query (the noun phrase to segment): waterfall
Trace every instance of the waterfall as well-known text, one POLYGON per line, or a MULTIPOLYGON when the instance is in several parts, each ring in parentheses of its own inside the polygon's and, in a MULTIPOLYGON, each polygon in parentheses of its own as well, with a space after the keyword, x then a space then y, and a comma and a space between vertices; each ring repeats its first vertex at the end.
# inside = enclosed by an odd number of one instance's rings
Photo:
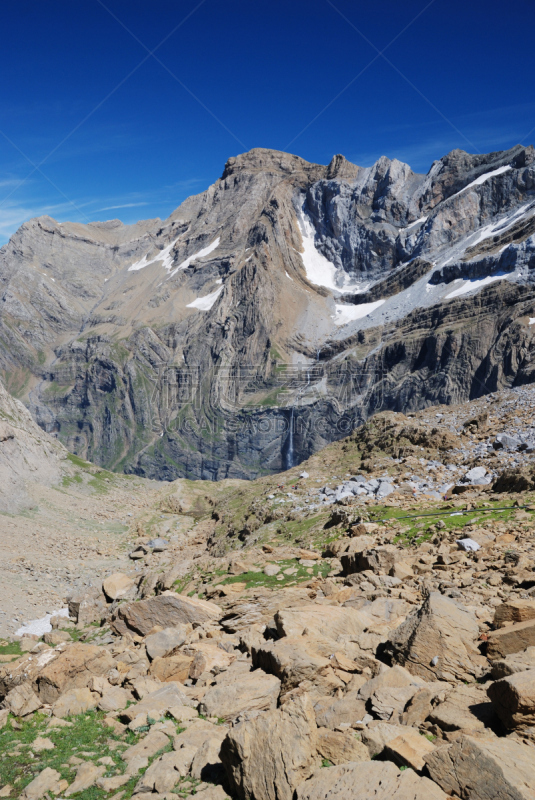
POLYGON ((289 426, 289 430, 287 440, 286 454, 285 461, 285 470, 291 469, 294 465, 294 446, 293 442, 294 430, 294 408, 292 407, 290 415, 289 426))

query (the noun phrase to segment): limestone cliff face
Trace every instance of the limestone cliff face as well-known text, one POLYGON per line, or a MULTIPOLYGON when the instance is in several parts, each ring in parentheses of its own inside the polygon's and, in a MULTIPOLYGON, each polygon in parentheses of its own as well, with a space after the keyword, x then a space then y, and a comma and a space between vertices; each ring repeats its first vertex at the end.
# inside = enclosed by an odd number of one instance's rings
POLYGON ((438 402, 458 402, 504 386, 532 380, 535 253, 535 152, 520 145, 509 151, 475 156, 456 150, 433 164, 427 176, 414 174, 407 165, 383 157, 371 168, 361 168, 336 155, 328 166, 315 165, 287 153, 258 149, 228 160, 221 178, 206 191, 185 201, 166 221, 148 220, 129 227, 116 220, 82 225, 37 218, 23 225, 0 252, 0 368, 9 390, 24 401, 41 427, 54 434, 72 451, 104 466, 170 480, 182 476, 194 478, 252 477, 297 463, 382 408, 404 410, 438 402))

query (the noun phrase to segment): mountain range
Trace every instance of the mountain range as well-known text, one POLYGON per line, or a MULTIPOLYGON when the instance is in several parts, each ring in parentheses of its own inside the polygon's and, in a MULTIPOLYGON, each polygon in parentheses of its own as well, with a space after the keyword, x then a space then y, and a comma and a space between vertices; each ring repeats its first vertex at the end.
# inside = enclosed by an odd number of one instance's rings
POLYGON ((342 438, 379 410, 413 411, 437 404, 461 403, 506 387, 518 386, 535 380, 535 149, 518 145, 510 150, 475 156, 457 149, 433 163, 427 175, 415 174, 406 164, 383 157, 369 168, 358 167, 337 154, 326 167, 274 150, 256 149, 228 160, 220 179, 203 193, 186 199, 165 221, 60 223, 46 216, 25 222, 0 251, 0 374, 9 392, 24 403, 39 426, 73 453, 106 468, 160 480, 250 478, 291 468, 329 443, 342 438))

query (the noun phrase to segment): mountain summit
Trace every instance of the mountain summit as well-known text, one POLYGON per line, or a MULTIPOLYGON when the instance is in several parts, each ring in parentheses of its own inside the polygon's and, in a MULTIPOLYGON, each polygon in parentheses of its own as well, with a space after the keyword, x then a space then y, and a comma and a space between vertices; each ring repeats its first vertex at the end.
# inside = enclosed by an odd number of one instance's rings
POLYGON ((427 175, 416 174, 405 164, 382 156, 372 167, 360 168, 337 154, 327 166, 309 163, 295 155, 259 148, 228 160, 221 178, 204 192, 186 199, 166 220, 147 220, 128 227, 117 220, 81 225, 40 217, 25 223, 0 251, 0 371, 9 390, 25 402, 37 423, 75 453, 108 468, 161 479, 251 477, 292 467, 331 441, 341 438, 377 410, 414 410, 437 403, 459 403, 497 389, 533 381, 535 298, 535 150, 518 145, 510 150, 475 156, 456 149, 432 165, 427 175))

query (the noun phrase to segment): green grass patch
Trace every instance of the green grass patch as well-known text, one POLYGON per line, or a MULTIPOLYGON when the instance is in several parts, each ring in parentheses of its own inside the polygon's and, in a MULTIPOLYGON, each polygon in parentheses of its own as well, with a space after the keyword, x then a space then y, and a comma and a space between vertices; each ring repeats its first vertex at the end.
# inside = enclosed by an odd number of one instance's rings
POLYGON ((5 656, 10 655, 17 656, 21 656, 22 652, 20 646, 20 642, 10 642, 0 641, 0 655, 5 656))
POLYGON ((91 467, 91 463, 86 461, 71 453, 69 453, 67 457, 74 465, 80 468, 85 469, 91 467))

